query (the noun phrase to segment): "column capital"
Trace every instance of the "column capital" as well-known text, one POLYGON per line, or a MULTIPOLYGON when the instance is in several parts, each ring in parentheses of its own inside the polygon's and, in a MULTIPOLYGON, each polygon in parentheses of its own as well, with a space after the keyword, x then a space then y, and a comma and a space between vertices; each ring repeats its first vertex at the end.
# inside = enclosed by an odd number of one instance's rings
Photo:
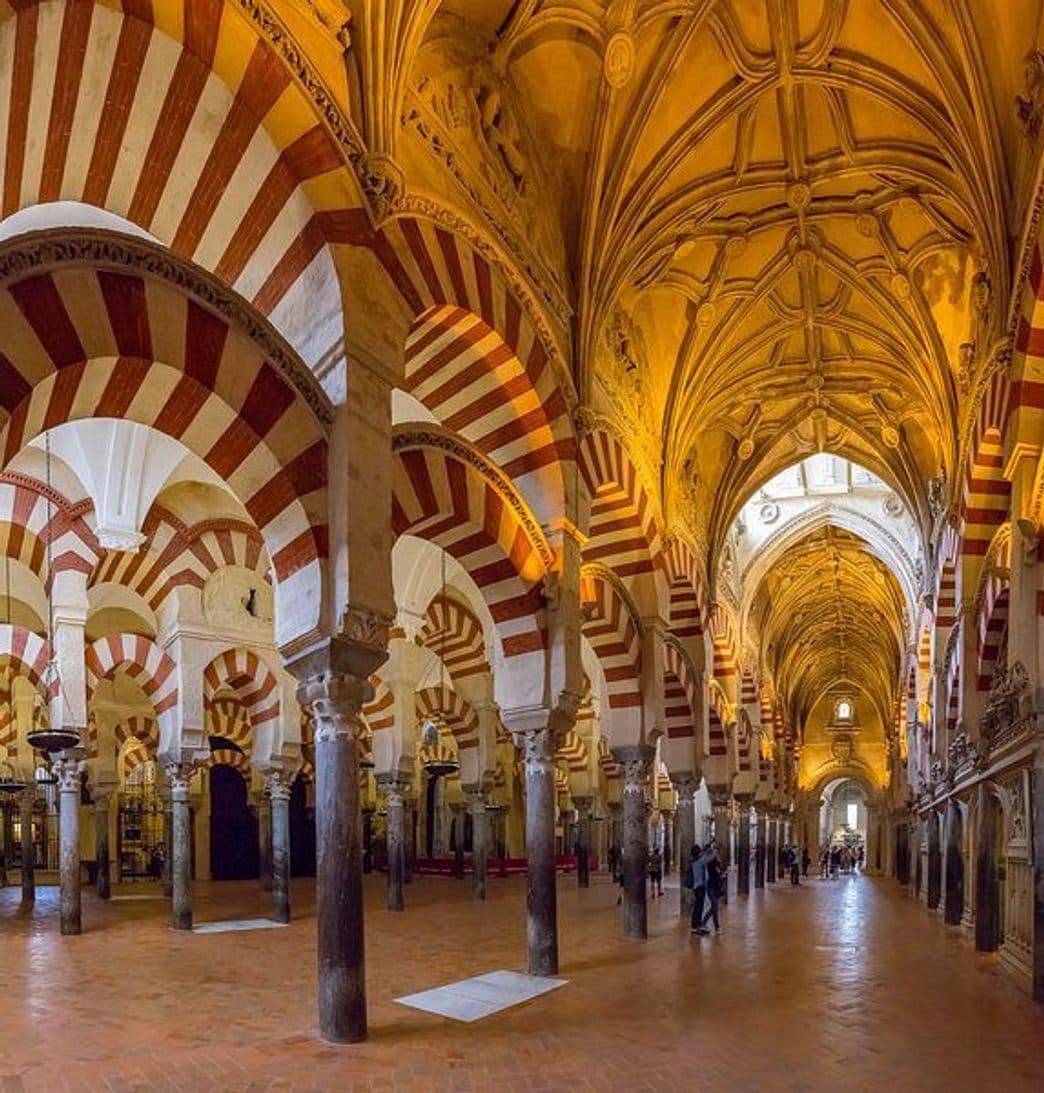
POLYGON ((84 765, 82 760, 74 756, 59 757, 55 756, 51 763, 51 768, 58 780, 59 791, 63 793, 76 791, 80 789, 81 781, 80 776, 84 765))
POLYGON ((647 745, 632 745, 612 748, 612 757, 620 765, 623 778, 623 790, 625 794, 642 792, 656 749, 647 745))
POLYGON ((694 800, 698 787, 698 780, 692 771, 670 773, 670 779, 678 796, 680 804, 691 804, 694 800))
POLYGON ((388 774, 377 774, 377 790, 383 794, 388 803, 388 808, 405 808, 406 800, 410 793, 410 779, 395 772, 388 774))
POLYGON ((309 710, 314 720, 316 741, 348 736, 358 740, 365 732, 365 726, 360 715, 363 704, 373 698, 374 688, 368 679, 348 674, 330 672, 316 675, 301 680, 297 690, 297 699, 300 705, 309 710))
POLYGON ((485 812, 487 807, 487 794, 484 788, 479 784, 471 784, 462 786, 462 792, 470 812, 485 812))
POLYGON ((553 758, 556 747, 556 737, 552 729, 545 724, 541 727, 514 729, 512 733, 515 744, 522 752, 527 768, 540 768, 553 766, 553 758))
POLYGON ((708 786, 708 791, 712 807, 715 810, 727 808, 732 797, 731 790, 726 786, 708 786))
POLYGON ((579 817, 582 819, 588 818, 593 801, 593 797, 589 795, 581 795, 579 796, 573 796, 572 799, 579 817))
POLYGON ((195 769, 194 764, 189 762, 175 761, 165 763, 165 768, 170 784, 172 801, 188 801, 190 781, 195 769))
POLYGON ((289 801, 294 778, 289 772, 279 769, 271 769, 266 773, 265 788, 272 801, 289 801))

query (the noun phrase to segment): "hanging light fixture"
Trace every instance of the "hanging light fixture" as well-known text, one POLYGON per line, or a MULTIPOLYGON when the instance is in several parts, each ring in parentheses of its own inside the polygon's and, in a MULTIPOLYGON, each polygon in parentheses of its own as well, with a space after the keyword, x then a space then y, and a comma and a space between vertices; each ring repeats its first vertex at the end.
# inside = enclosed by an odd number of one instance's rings
MULTIPOLYGON (((429 754, 424 763, 425 771, 434 776, 451 773, 459 769, 459 761, 448 755, 442 755, 439 746, 442 734, 447 728, 441 709, 435 709, 422 723, 420 733, 422 750, 429 754)), ((447 577, 446 564, 447 554, 444 549, 441 554, 441 599, 443 606, 444 617, 439 636, 439 703, 445 702, 445 659, 446 625, 445 613, 447 600, 447 577)))
MULTIPOLYGON (((26 787, 26 783, 19 779, 13 765, 6 761, 0 769, 0 793, 11 794, 18 793, 26 787)), ((15 717, 13 697, 13 672, 9 663, 4 665, 3 679, 4 695, 7 707, 8 724, 13 725, 15 717)), ((8 626, 13 626, 11 603, 10 557, 5 552, 4 565, 5 589, 5 620, 8 626)))
POLYGON ((76 730, 63 725, 51 729, 46 702, 56 687, 60 695, 60 681, 54 646, 53 567, 53 529, 52 476, 50 438, 49 433, 44 433, 47 518, 46 560, 47 564, 47 639, 49 658, 43 676, 44 701, 38 704, 34 710, 33 721, 27 736, 30 746, 38 750, 51 753, 72 749, 80 745, 80 735, 76 730))

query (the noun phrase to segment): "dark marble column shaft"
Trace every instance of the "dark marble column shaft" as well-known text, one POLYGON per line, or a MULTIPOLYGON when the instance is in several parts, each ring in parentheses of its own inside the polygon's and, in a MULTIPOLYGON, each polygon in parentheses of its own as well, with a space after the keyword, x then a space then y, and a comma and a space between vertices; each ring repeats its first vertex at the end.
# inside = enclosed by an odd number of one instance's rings
POLYGON ((767 829, 767 822, 763 811, 757 811, 756 832, 754 883, 755 889, 761 889, 765 888, 767 857, 766 851, 767 829))
POLYGON ((467 805, 472 823, 472 894, 475 901, 484 901, 487 897, 487 867, 489 847, 489 821, 487 809, 487 795, 481 787, 465 787, 467 805))
POLYGON ((613 754, 622 769, 623 788, 622 793, 623 852, 624 889, 623 894, 623 922, 624 936, 643 940, 648 935, 646 901, 648 853, 648 827, 645 802, 645 790, 652 758, 652 748, 640 746, 614 748, 613 754))
POLYGON ((590 876, 589 861, 591 845, 591 807, 592 801, 590 797, 574 797, 577 815, 577 837, 576 841, 577 863, 577 883, 579 888, 588 888, 590 884, 590 876))
MULTIPOLYGON (((695 841, 695 815, 694 800, 697 787, 695 778, 688 774, 672 777, 678 796, 676 832, 677 832, 679 873, 683 881, 687 872, 691 870, 691 851, 695 841)), ((679 913, 686 918, 692 914, 693 890, 683 882, 680 886, 679 913)))
POLYGON ((21 842, 21 862, 22 902, 26 904, 35 902, 35 849, 32 836, 33 807, 35 799, 35 785, 32 785, 20 794, 21 842))
POLYGON ((191 882, 191 853, 192 825, 189 786, 192 770, 188 764, 170 763, 167 767, 171 788, 172 831, 170 872, 172 891, 172 925, 175 930, 191 930, 193 925, 191 882))
POLYGON ((58 779, 60 814, 59 818, 60 930, 63 935, 76 935, 81 933, 81 905, 79 831, 79 813, 81 797, 80 762, 73 758, 54 759, 53 767, 58 779))
POLYGON ((270 805, 269 809, 271 830, 271 889, 273 897, 273 917, 276 922, 287 923, 291 920, 290 888, 291 866, 289 807, 291 791, 291 780, 284 771, 273 771, 269 774, 267 787, 270 805))
POLYGON ((378 776, 379 786, 385 795, 387 807, 387 879, 386 906, 388 910, 401 911, 405 909, 404 891, 406 856, 406 840, 405 823, 406 817, 405 796, 409 788, 409 782, 395 774, 378 776))
POLYGON ((96 793, 94 801, 94 815, 96 858, 96 891, 99 898, 109 900, 111 893, 109 833, 109 808, 110 796, 96 793))
POLYGON ((750 797, 737 797, 738 811, 737 844, 736 848, 737 864, 737 891, 739 895, 750 896, 750 797))
POLYGON ((556 797, 553 759, 554 743, 551 731, 545 727, 517 734, 525 754, 527 892, 527 938, 528 970, 531 975, 552 976, 558 973, 557 903, 555 857, 555 813, 556 797))

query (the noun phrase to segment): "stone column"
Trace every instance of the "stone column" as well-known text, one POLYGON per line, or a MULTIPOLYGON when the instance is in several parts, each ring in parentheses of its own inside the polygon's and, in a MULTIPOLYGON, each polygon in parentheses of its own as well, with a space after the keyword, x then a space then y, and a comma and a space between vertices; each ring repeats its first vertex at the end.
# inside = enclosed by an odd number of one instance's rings
POLYGON ((60 929, 62 935, 76 935, 81 933, 81 909, 79 832, 79 812, 81 796, 80 761, 72 756, 53 759, 53 769, 58 779, 59 794, 60 886, 60 929))
POLYGON ((643 940, 648 936, 646 898, 647 880, 648 832, 645 810, 645 788, 654 751, 648 746, 638 745, 613 749, 613 756, 622 767, 623 859, 624 889, 623 894, 623 918, 624 936, 643 940))
POLYGON ((591 845, 591 813, 592 797, 579 796, 573 798, 577 813, 577 836, 576 840, 577 860, 577 883, 579 888, 588 888, 590 884, 589 860, 591 845))
POLYGON ((163 806, 164 855, 161 876, 163 895, 170 899, 173 894, 173 827, 172 794, 168 778, 167 783, 160 787, 159 791, 163 806))
POLYGON ((267 775, 267 789, 270 802, 271 834, 271 889, 273 894, 274 920, 280 923, 288 923, 291 917, 290 898, 290 879, 291 873, 289 804, 291 793, 291 779, 284 771, 274 770, 267 775))
POLYGON ((317 872, 318 1011, 321 1036, 328 1041, 344 1043, 365 1040, 367 1032, 361 835, 362 825, 359 778, 358 741, 364 729, 358 713, 373 691, 365 678, 326 671, 305 680, 298 689, 299 704, 311 710, 315 723, 317 872))
POLYGON ((93 794, 93 807, 96 855, 96 891, 100 899, 109 899, 111 894, 110 879, 109 816, 111 793, 96 789, 93 794))
POLYGON ((755 867, 754 874, 754 884, 756 890, 765 888, 767 857, 766 853, 767 825, 765 814, 761 809, 756 812, 756 839, 754 863, 755 867))
POLYGON ((273 820, 271 807, 263 791, 257 798, 258 837, 259 843, 259 878, 261 886, 264 891, 273 891, 273 820))
POLYGON ((555 745, 552 732, 548 727, 517 732, 516 738, 524 751, 525 762, 527 889, 527 934, 528 970, 531 975, 554 976, 558 971, 557 904, 555 857, 555 812, 556 796, 553 759, 555 745))
POLYGON ((618 803, 612 802, 607 805, 608 811, 608 845, 616 848, 618 857, 622 850, 620 825, 621 805, 618 803))
POLYGON ((960 925, 964 910, 964 874, 963 849, 961 842, 963 831, 962 818, 957 804, 951 800, 947 805, 946 825, 945 874, 944 921, 951 925, 960 925))
POLYGON ((397 911, 405 910, 404 891, 406 858, 405 799, 409 789, 409 782, 396 773, 379 775, 377 781, 386 798, 387 806, 387 883, 386 906, 388 910, 397 911))
POLYGON ((770 813, 767 823, 766 864, 767 881, 772 884, 777 880, 778 847, 778 821, 770 813))
POLYGON ((737 846, 736 850, 738 867, 737 880, 738 895, 749 896, 750 888, 750 816, 751 798, 747 796, 737 797, 738 811, 737 846))
POLYGON ((729 808, 730 792, 722 787, 711 787, 710 792, 713 815, 713 830, 722 869, 722 889, 720 901, 723 905, 728 902, 728 877, 730 864, 731 830, 729 808))
POLYGON ((465 826, 465 813, 466 809, 464 803, 455 803, 450 806, 452 818, 452 826, 454 849, 453 876, 457 879, 463 879, 465 872, 464 834, 465 826))
MULTIPOLYGON (((417 809, 417 798, 409 797, 404 803, 404 820, 402 868, 403 872, 403 885, 412 884, 416 847, 417 809)), ((409 793, 408 787, 405 793, 409 793)))
POLYGON ((192 769, 190 764, 171 762, 166 767, 171 789, 172 825, 170 875, 172 891, 172 927, 177 930, 191 930, 193 925, 191 890, 191 853, 192 829, 189 788, 192 769))
POLYGON ((35 783, 20 793, 21 843, 21 858, 22 904, 34 903, 35 898, 35 850, 32 835, 32 819, 36 790, 35 783))
POLYGON ((941 899, 942 864, 941 855, 939 823, 938 815, 932 811, 928 816, 928 821, 927 905, 929 909, 937 909, 941 899))
MULTIPOLYGON (((678 796, 677 817, 677 835, 679 872, 682 878, 691 867, 691 851, 695 841, 695 812, 694 801, 696 790, 696 779, 689 773, 671 775, 678 796)), ((692 889, 683 883, 680 886, 680 897, 679 910, 682 917, 690 917, 692 910, 692 889)))
POLYGON ((472 785, 464 787, 468 811, 472 821, 472 888, 473 898, 477 901, 484 901, 487 896, 487 866, 489 847, 489 826, 487 810, 487 795, 480 785, 472 785))

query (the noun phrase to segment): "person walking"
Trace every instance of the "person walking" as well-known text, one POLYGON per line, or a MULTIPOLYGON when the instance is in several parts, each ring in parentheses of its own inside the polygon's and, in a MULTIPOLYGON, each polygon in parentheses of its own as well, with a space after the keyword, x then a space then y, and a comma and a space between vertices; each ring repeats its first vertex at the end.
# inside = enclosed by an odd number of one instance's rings
POLYGON ((790 881, 792 886, 800 886, 801 856, 796 846, 790 846, 788 853, 788 862, 790 873, 790 881))
POLYGON ((802 874, 807 880, 809 867, 811 863, 811 858, 807 846, 802 853, 802 874))
POLYGON ((652 897, 662 896, 663 858, 661 850, 658 846, 654 846, 649 856, 648 871, 652 897))
POLYGON ((690 853, 689 878, 692 890, 692 910, 690 922, 690 930, 691 934, 704 935, 709 932, 704 928, 702 921, 707 888, 707 864, 711 855, 701 850, 699 844, 694 844, 690 853))
POLYGON ((709 905, 700 922, 706 934, 707 921, 713 920, 715 933, 720 933, 720 925, 718 908, 721 895, 724 876, 715 840, 713 838, 708 845, 706 855, 706 895, 709 905))

